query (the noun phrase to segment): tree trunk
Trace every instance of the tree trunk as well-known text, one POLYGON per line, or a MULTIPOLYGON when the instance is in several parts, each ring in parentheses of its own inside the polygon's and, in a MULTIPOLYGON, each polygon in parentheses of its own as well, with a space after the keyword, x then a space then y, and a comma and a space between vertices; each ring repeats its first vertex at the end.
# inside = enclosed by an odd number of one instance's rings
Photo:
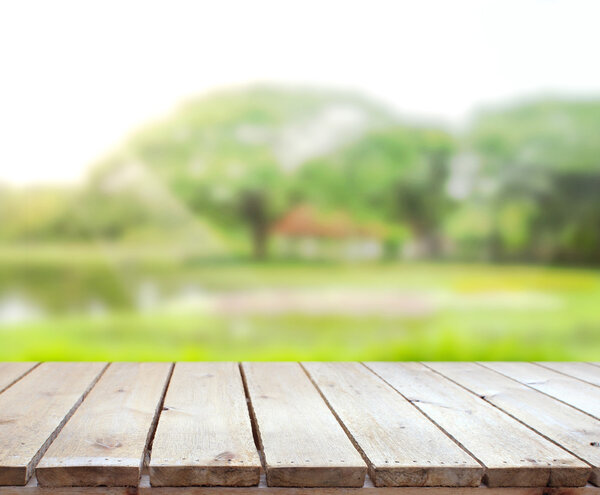
POLYGON ((438 231, 421 218, 409 218, 408 223, 413 237, 420 249, 420 258, 435 258, 440 256, 442 252, 442 243, 438 231))
POLYGON ((253 252, 254 259, 266 259, 268 252, 268 237, 270 224, 268 214, 267 200, 264 193, 259 190, 248 190, 243 193, 241 206, 243 211, 242 213, 248 224, 251 232, 253 252))
POLYGON ((267 258, 268 250, 268 229, 265 224, 261 222, 258 222, 252 225, 252 234, 253 254, 254 258, 258 260, 262 260, 267 258))

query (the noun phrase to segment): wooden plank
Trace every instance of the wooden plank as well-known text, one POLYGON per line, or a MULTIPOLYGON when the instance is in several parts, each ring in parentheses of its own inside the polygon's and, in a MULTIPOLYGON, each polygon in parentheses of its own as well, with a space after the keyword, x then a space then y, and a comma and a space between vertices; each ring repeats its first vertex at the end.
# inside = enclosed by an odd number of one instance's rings
POLYGON ((154 439, 150 464, 150 481, 153 486, 191 486, 198 485, 221 486, 246 486, 259 485, 261 462, 254 442, 249 413, 238 363, 177 363, 174 369, 154 439))
POLYGON ((491 488, 484 485, 477 487, 376 487, 367 479, 364 486, 360 488, 346 488, 340 487, 316 488, 267 487, 263 475, 259 486, 245 487, 212 487, 204 486, 182 487, 152 487, 149 482, 148 475, 143 474, 138 487, 58 487, 54 488, 42 487, 30 482, 27 486, 13 487, 15 486, 0 487, 0 495, 180 495, 600 495, 600 488, 588 484, 584 487, 554 488, 541 487, 533 488, 514 487, 500 488, 491 488))
POLYGON ((589 466, 489 404, 419 363, 367 363, 370 368, 400 392, 450 435, 485 466, 484 480, 491 487, 506 486, 579 486, 584 484, 590 472, 589 466))
POLYGON ((77 407, 105 367, 107 363, 44 363, 36 368, 0 395, 0 485, 24 485, 30 477, 37 462, 68 418, 77 407))
POLYGON ((255 420, 255 425, 264 455, 267 484, 271 486, 306 487, 311 486, 332 486, 359 487, 363 485, 367 467, 339 424, 298 363, 243 363, 243 370, 255 420))
POLYGON ((171 369, 171 363, 113 363, 106 371, 83 403, 60 433, 38 465, 36 475, 40 486, 134 486, 138 484, 146 446, 158 411, 171 369))
POLYGON ((595 386, 564 375, 555 371, 528 363, 506 362, 483 362, 482 365, 499 372, 517 381, 566 403, 600 420, 600 389, 595 386))
POLYGON ((359 363, 326 363, 308 362, 303 365, 349 434, 367 462, 370 476, 376 486, 479 486, 483 475, 483 467, 456 444, 395 390, 359 363))
POLYGON ((360 488, 336 487, 268 487, 263 474, 259 487, 235 487, 151 487, 146 480, 147 476, 143 476, 138 490, 138 495, 600 495, 600 488, 589 485, 584 487, 556 488, 549 489, 545 487, 529 488, 510 487, 506 488, 491 488, 484 485, 477 487, 375 487, 369 478, 366 478, 364 486, 360 488))
POLYGON ((5 390, 21 378, 38 364, 34 362, 0 362, 0 393, 5 390))
POLYGON ((600 422, 538 391, 532 389, 498 373, 474 363, 437 363, 425 363, 425 364, 468 389, 561 446, 592 466, 591 483, 600 484, 600 447, 595 443, 600 441, 600 422))
POLYGON ((553 370, 589 383, 600 387, 600 369, 592 364, 580 362, 537 362, 536 364, 553 370))

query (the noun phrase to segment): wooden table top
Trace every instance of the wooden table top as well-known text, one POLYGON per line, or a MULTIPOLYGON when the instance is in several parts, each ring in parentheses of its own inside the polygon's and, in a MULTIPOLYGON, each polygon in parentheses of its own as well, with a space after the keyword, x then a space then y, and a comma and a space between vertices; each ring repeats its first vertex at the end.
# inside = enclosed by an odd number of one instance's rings
POLYGON ((350 363, 303 362, 247 363, 217 362, 146 363, 0 362, 0 495, 47 493, 171 493, 208 495, 276 492, 289 495, 351 493, 370 495, 415 494, 415 490, 436 495, 475 493, 516 495, 600 495, 600 363, 431 362, 421 363, 380 362, 350 363))

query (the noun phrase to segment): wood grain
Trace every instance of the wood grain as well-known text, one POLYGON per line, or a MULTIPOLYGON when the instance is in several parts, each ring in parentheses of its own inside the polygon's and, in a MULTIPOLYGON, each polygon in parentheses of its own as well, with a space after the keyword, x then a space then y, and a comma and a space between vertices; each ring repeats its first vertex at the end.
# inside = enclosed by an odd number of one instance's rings
POLYGON ((264 453, 267 482, 269 486, 305 487, 310 486, 330 486, 361 487, 364 482, 367 466, 299 364, 295 363, 243 363, 243 370, 250 398, 260 443, 264 453))
POLYGON ((110 365, 89 395, 58 436, 38 465, 36 475, 40 486, 137 486, 145 451, 171 369, 171 363, 115 363, 110 365))
POLYGON ((553 370, 589 383, 600 387, 600 369, 596 366, 590 363, 576 362, 537 362, 536 364, 553 370))
POLYGON ((592 466, 591 481, 596 484, 600 484, 600 446, 595 446, 600 437, 600 422, 548 396, 514 381, 494 371, 482 367, 474 363, 435 363, 425 363, 425 364, 468 389, 561 446, 592 466))
POLYGON ((239 368, 236 363, 177 363, 174 369, 153 443, 152 456, 149 467, 151 485, 156 486, 191 486, 196 485, 229 486, 245 486, 258 485, 261 465, 259 455, 254 443, 247 403, 239 368))
POLYGON ((376 487, 367 481, 362 488, 336 487, 267 487, 263 483, 258 487, 235 488, 221 487, 206 487, 170 488, 150 487, 146 485, 140 485, 137 495, 290 495, 600 495, 600 488, 589 485, 585 487, 557 488, 519 488, 515 487, 505 488, 490 488, 484 485, 477 487, 376 487))
POLYGON ((506 486, 579 486, 585 483, 590 471, 589 466, 508 416, 489 404, 419 363, 367 363, 370 368, 400 392, 450 435, 485 466, 484 480, 491 487, 506 486))
POLYGON ((38 364, 34 362, 0 362, 0 393, 4 391, 38 364))
POLYGON ((362 453, 369 467, 369 475, 376 486, 479 486, 483 475, 483 467, 447 436, 395 390, 359 363, 324 363, 310 362, 303 365, 362 453))
MULTIPOLYGON (((110 484, 100 478, 110 471, 131 480, 125 482, 130 487, 58 486, 39 486, 35 477, 22 487, 40 457, 65 423, 63 431, 56 440, 56 444, 97 391, 105 376, 94 386, 95 381, 102 375, 103 363, 46 363, 31 369, 24 364, 18 374, 9 370, 15 363, 3 368, 0 362, 0 378, 5 375, 10 384, 0 396, 0 476, 12 486, 0 486, 0 495, 44 494, 95 495, 106 493, 117 495, 145 494, 214 495, 259 495, 263 494, 290 495, 418 495, 423 493, 441 495, 600 495, 600 487, 570 487, 566 485, 580 484, 591 469, 593 482, 598 483, 599 422, 588 414, 566 404, 563 395, 570 388, 580 408, 593 404, 594 397, 586 402, 579 390, 598 391, 600 387, 592 384, 597 364, 563 363, 507 364, 508 373, 516 373, 515 368, 525 368, 527 377, 532 382, 527 385, 486 367, 495 363, 472 364, 468 363, 425 363, 433 370, 413 363, 404 366, 422 369, 413 376, 403 371, 403 386, 416 389, 416 402, 407 409, 407 401, 376 375, 360 365, 344 363, 310 363, 304 364, 318 389, 298 365, 290 363, 254 365, 262 369, 256 372, 255 380, 258 384, 253 392, 248 374, 248 389, 267 412, 263 414, 267 418, 265 430, 283 445, 271 450, 294 462, 283 465, 275 463, 269 470, 269 462, 278 458, 266 458, 271 483, 278 484, 277 476, 283 477, 285 486, 267 486, 264 474, 258 486, 234 487, 187 486, 183 487, 150 486, 148 473, 140 475, 140 464, 158 416, 157 409, 169 377, 169 364, 163 375, 150 369, 155 365, 119 364, 137 367, 148 366, 125 386, 120 385, 111 394, 103 393, 107 403, 120 401, 113 396, 130 394, 116 407, 96 407, 80 432, 97 431, 96 437, 105 435, 97 454, 99 467, 97 472, 85 462, 77 476, 96 476, 95 484, 110 484), (382 484, 390 481, 377 476, 379 471, 371 468, 381 465, 383 471, 394 472, 393 467, 387 471, 385 460, 391 461, 392 455, 423 455, 423 459, 444 462, 434 456, 446 454, 446 444, 428 440, 428 428, 437 428, 425 415, 432 417, 436 412, 453 426, 453 432, 460 432, 458 415, 464 416, 463 427, 480 442, 477 448, 487 449, 498 457, 507 446, 520 445, 527 456, 519 458, 528 461, 539 461, 537 468, 528 464, 524 467, 537 476, 544 472, 553 488, 487 487, 375 487, 368 476, 361 488, 337 486, 310 488, 316 484, 335 485, 341 480, 345 484, 349 475, 354 481, 357 467, 341 462, 324 465, 318 461, 317 455, 337 455, 336 446, 342 444, 342 451, 352 444, 339 425, 339 420, 368 463, 375 483, 382 484), (537 447, 532 450, 527 436, 511 428, 498 426, 495 419, 478 407, 467 406, 461 393, 493 409, 507 421, 520 426, 543 442, 542 436, 563 447, 588 463, 562 465, 560 456, 546 462, 537 447), (143 444, 138 453, 132 454, 133 448, 121 448, 118 441, 111 443, 108 423, 118 423, 120 427, 109 429, 134 443, 143 444), (314 415, 320 407, 324 409, 343 440, 338 442, 314 415), (158 387, 156 405, 149 412, 142 397, 153 387, 158 387), (318 452, 309 461, 309 469, 303 469, 303 453, 310 452, 307 443, 318 452), (89 389, 93 389, 71 420, 67 421, 89 389), (563 398, 555 397, 532 386, 546 386, 550 383, 550 392, 563 398), (125 464, 124 470, 115 459, 133 459, 132 465, 125 464), (437 384, 428 383, 429 378, 423 376, 423 370, 437 378, 437 384), (121 425, 128 416, 132 417, 133 428, 121 425), (481 435, 479 429, 485 427, 490 430, 489 436, 481 435), (301 480, 301 487, 294 487, 293 476, 301 480), (144 439, 138 443, 137 430, 144 432, 144 439), (149 414, 149 427, 139 427, 149 414), (414 429, 416 435, 404 436, 406 429, 414 429), (261 387, 264 383, 272 392, 270 396, 261 387), (415 445, 419 440, 423 443, 420 451, 415 445), (283 404, 275 405, 280 397, 284 397, 283 404), (81 392, 79 398, 75 392, 78 387, 81 392), (431 448, 431 454, 424 454, 427 448, 431 448), (331 413, 330 408, 334 410, 338 419, 331 413), (21 486, 12 485, 15 479, 21 486), (433 388, 435 401, 430 395, 433 388), (499 452, 496 443, 502 444, 499 452), (90 373, 96 366, 96 374, 90 373), (560 386, 555 384, 566 379, 560 386)), ((229 421, 246 407, 239 407, 237 400, 245 398, 238 373, 236 387, 225 376, 236 376, 236 365, 229 363, 186 363, 176 366, 182 370, 181 379, 174 377, 172 395, 167 394, 166 414, 173 410, 171 418, 181 431, 179 440, 167 433, 174 453, 181 455, 180 449, 186 442, 194 444, 189 452, 199 452, 203 443, 218 451, 212 459, 222 454, 228 464, 234 462, 237 453, 218 440, 230 429, 229 421), (178 419, 187 412, 191 412, 189 421, 178 419), (220 372, 205 370, 204 366, 216 366, 220 372), (214 420, 220 416, 223 423, 214 420), (194 431, 200 432, 194 440, 194 431)), ((70 463, 77 454, 77 449, 89 448, 90 440, 82 434, 78 440, 68 445, 70 463)), ((504 474, 515 477, 508 484, 518 484, 524 466, 505 466, 504 474)), ((262 440, 261 421, 254 421, 258 426, 257 436, 262 440)), ((158 432, 152 459, 157 460, 158 432)), ((485 475, 489 483, 494 473, 488 469, 485 475)), ((244 445, 253 444, 247 437, 242 441, 244 445)), ((402 457, 397 457, 399 467, 403 468, 402 457)), ((432 478, 426 478, 423 484, 431 484, 432 478)), ((248 419, 247 410, 240 418, 248 419)), ((237 436, 230 442, 241 442, 237 436)), ((417 483, 424 481, 418 474, 417 483)), ((114 484, 124 484, 122 478, 114 484)), ((181 465, 187 467, 187 460, 181 465)))
POLYGON ((574 407, 600 420, 600 388, 546 368, 529 363, 505 362, 483 362, 482 365, 499 372, 517 381, 542 392, 574 407))
POLYGON ((152 487, 149 482, 148 475, 143 474, 138 487, 61 487, 51 488, 38 486, 35 482, 35 477, 25 486, 0 486, 0 495, 600 495, 600 488, 590 485, 584 487, 556 488, 539 487, 535 488, 512 487, 504 488, 491 488, 484 485, 477 487, 374 487, 367 477, 364 487, 358 488, 345 488, 341 487, 321 488, 267 487, 263 475, 259 486, 245 487, 207 487, 203 486, 183 487, 152 487))
POLYGON ((107 363, 44 363, 36 368, 0 395, 0 485, 24 485, 30 477, 37 462, 71 414, 77 407, 105 367, 107 363))

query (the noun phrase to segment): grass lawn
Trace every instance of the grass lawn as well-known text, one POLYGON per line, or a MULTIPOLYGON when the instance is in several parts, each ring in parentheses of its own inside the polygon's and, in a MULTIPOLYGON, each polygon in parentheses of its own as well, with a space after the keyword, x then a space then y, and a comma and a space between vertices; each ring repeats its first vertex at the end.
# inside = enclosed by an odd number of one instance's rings
MULTIPOLYGON (((168 257, 145 259, 141 266, 132 265, 130 260, 111 254, 77 256, 61 255, 13 254, 0 250, 0 271, 5 288, 28 280, 35 288, 46 286, 55 298, 64 292, 72 296, 80 290, 73 280, 89 265, 104 266, 123 280, 118 285, 127 288, 129 281, 147 277, 159 278, 164 285, 194 283, 211 293, 268 288, 333 288, 384 291, 390 289, 425 295, 435 302, 433 311, 415 315, 311 315, 298 313, 233 315, 197 309, 171 309, 160 307, 143 312, 133 307, 118 306, 105 313, 95 315, 74 311, 58 311, 32 321, 0 323, 0 360, 290 360, 294 359, 315 360, 459 360, 600 360, 600 271, 541 267, 438 264, 316 264, 184 261, 174 262, 168 257)), ((108 290, 113 290, 103 274, 94 272, 94 278, 79 277, 87 282, 101 280, 108 290)))

